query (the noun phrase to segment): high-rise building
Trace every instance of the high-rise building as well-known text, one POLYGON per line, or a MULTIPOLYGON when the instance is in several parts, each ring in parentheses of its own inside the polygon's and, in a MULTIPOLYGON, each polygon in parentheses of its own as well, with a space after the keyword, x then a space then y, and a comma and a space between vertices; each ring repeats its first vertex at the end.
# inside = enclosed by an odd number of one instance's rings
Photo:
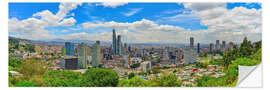
POLYGON ((101 57, 100 52, 100 43, 99 45, 96 41, 96 43, 94 43, 91 49, 92 59, 92 67, 99 67, 99 66, 101 62, 101 58, 100 55, 101 57))
POLYGON ((216 46, 215 47, 216 51, 220 51, 220 45, 219 40, 216 40, 216 46))
POLYGON ((73 70, 78 69, 78 58, 69 56, 62 58, 60 58, 60 66, 62 69, 66 69, 71 70, 69 69, 73 70))
POLYGON ((222 52, 226 51, 226 41, 222 41, 222 52))
POLYGON ((117 49, 117 55, 121 55, 123 53, 121 52, 122 50, 121 51, 122 48, 121 35, 118 35, 117 40, 117 46, 116 51, 117 49))
POLYGON ((115 34, 115 29, 113 29, 113 34, 112 38, 113 36, 112 45, 112 49, 113 53, 111 54, 115 55, 117 50, 116 51, 117 46, 116 41, 117 43, 116 32, 115 34))
POLYGON ((197 54, 196 49, 194 48, 186 47, 188 48, 184 48, 183 51, 184 63, 187 64, 195 63, 196 62, 197 54))
POLYGON ((125 52, 122 52, 126 55, 127 55, 127 51, 128 47, 127 48, 127 43, 124 43, 124 46, 123 51, 125 52))
POLYGON ((192 37, 190 37, 190 47, 192 47, 193 49, 194 45, 194 38, 192 37))
POLYGON ((87 65, 90 60, 88 59, 92 59, 88 57, 90 56, 89 53, 90 55, 89 50, 90 50, 88 46, 84 43, 80 43, 78 46, 78 68, 83 69, 87 68, 87 65))
POLYGON ((197 46, 197 53, 200 53, 200 43, 198 43, 197 46))
POLYGON ((70 56, 74 56, 74 44, 70 42, 65 42, 66 54, 66 55, 70 56))
POLYGON ((209 50, 211 53, 213 51, 214 45, 213 43, 210 43, 209 50))

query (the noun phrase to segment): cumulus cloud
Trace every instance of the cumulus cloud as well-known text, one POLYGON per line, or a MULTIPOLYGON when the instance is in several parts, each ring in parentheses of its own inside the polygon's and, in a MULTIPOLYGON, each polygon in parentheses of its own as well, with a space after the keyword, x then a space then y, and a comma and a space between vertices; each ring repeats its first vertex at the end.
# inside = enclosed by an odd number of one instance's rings
POLYGON ((102 2, 98 4, 95 5, 100 6, 108 7, 115 8, 119 6, 122 6, 129 3, 127 2, 102 2))
POLYGON ((33 14, 33 17, 22 20, 21 21, 15 18, 13 18, 9 19, 8 24, 9 29, 9 33, 14 33, 16 37, 30 39, 35 40, 48 39, 52 39, 56 37, 54 36, 49 34, 49 31, 48 31, 43 28, 54 26, 73 26, 76 21, 73 17, 67 18, 65 18, 69 12, 70 11, 77 8, 78 5, 82 5, 79 3, 61 3, 59 6, 59 11, 55 14, 52 13, 48 10, 46 10, 33 14))
MULTIPOLYGON (((188 8, 192 10, 191 17, 199 17, 201 25, 208 26, 208 30, 198 30, 194 31, 186 30, 182 27, 164 24, 157 24, 157 22, 146 19, 141 20, 127 23, 111 21, 109 22, 85 22, 77 27, 86 30, 95 30, 100 27, 111 29, 116 29, 117 33, 122 35, 124 40, 135 43, 135 42, 140 43, 154 42, 158 43, 162 42, 167 43, 187 43, 191 36, 195 38, 195 42, 205 43, 214 42, 218 39, 228 41, 241 42, 244 36, 253 41, 261 40, 262 25, 261 10, 252 9, 248 9, 244 7, 236 7, 230 10, 226 9, 225 3, 184 3, 185 8, 188 8)), ((60 4, 59 10, 55 15, 47 10, 34 14, 33 17, 23 20, 19 20, 15 18, 9 19, 9 33, 18 33, 19 35, 15 34, 15 36, 24 38, 29 39, 51 39, 56 38, 67 39, 73 39, 111 41, 112 33, 105 31, 97 33, 88 33, 84 32, 76 33, 72 33, 67 35, 57 36, 49 35, 50 31, 44 30, 45 27, 52 26, 73 26, 76 21, 73 17, 65 18, 70 10, 76 9, 77 6, 72 4, 60 4), (41 17, 39 19, 35 17, 41 17)), ((181 18, 190 16, 178 14, 167 19, 174 20, 182 20, 181 18)), ((115 5, 104 4, 104 6, 116 7, 123 4, 113 4, 115 5)), ((66 32, 64 29, 60 32, 66 32)))
MULTIPOLYGON (((237 42, 241 42, 246 35, 250 40, 255 41, 261 40, 261 22, 262 24, 261 17, 261 10, 252 9, 248 9, 244 7, 236 7, 231 10, 226 9, 224 3, 212 3, 208 4, 203 2, 203 5, 195 3, 184 3, 185 7, 192 9, 192 15, 198 16, 201 21, 201 25, 209 26, 207 30, 198 30, 194 31, 186 30, 178 26, 168 25, 161 25, 157 24, 153 21, 144 19, 130 23, 119 23, 112 21, 113 22, 94 23, 88 22, 82 24, 83 28, 87 29, 100 27, 113 28, 120 31, 123 30, 128 31, 128 41, 135 42, 162 42, 179 43, 183 43, 188 42, 189 37, 194 37, 197 42, 207 43, 211 42, 215 42, 216 39, 221 40, 237 42), (199 5, 202 8, 198 8, 199 5)), ((177 18, 184 16, 178 15, 171 17, 171 19, 176 20, 181 20, 177 18)))

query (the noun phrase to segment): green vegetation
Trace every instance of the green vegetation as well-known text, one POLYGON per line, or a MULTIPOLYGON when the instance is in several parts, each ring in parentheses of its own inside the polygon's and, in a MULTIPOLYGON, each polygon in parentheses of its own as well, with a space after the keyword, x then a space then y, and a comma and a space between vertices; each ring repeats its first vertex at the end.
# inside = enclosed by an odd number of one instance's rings
POLYGON ((141 78, 137 76, 134 77, 130 79, 126 79, 120 80, 119 84, 117 85, 120 87, 150 87, 157 86, 154 82, 148 81, 141 78))
POLYGON ((22 63, 22 61, 14 58, 13 57, 9 57, 9 71, 14 70, 12 69, 17 69, 22 63))
POLYGON ((135 75, 132 71, 132 73, 128 74, 128 79, 130 79, 136 76, 135 75))
POLYGON ((44 86, 60 87, 79 87, 80 85, 81 78, 81 74, 79 74, 79 73, 67 70, 62 70, 64 71, 50 71, 47 73, 43 75, 43 83, 46 85, 44 86))
POLYGON ((162 78, 158 78, 155 80, 158 84, 158 86, 172 87, 175 86, 181 86, 182 83, 179 79, 178 81, 178 77, 174 74, 170 73, 172 74, 167 74, 161 77, 162 78))
POLYGON ((200 87, 231 87, 236 85, 238 78, 238 65, 248 66, 252 66, 257 65, 261 63, 261 41, 257 42, 256 41, 254 48, 249 41, 248 41, 246 37, 243 41, 243 42, 239 48, 233 47, 235 48, 231 51, 225 53, 224 58, 224 65, 226 69, 225 70, 226 75, 225 76, 220 78, 216 78, 208 76, 204 76, 198 79, 197 80, 197 86, 200 87))
POLYGON ((119 78, 116 72, 112 70, 108 69, 98 68, 92 68, 88 70, 83 74, 82 80, 81 83, 82 81, 82 86, 98 87, 113 87, 117 86, 119 78))

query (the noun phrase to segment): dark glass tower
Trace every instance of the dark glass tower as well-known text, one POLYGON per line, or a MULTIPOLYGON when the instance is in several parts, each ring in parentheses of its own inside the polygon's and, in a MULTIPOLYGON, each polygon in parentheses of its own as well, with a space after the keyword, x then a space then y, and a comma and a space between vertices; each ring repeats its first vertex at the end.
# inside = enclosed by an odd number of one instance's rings
POLYGON ((194 38, 192 37, 190 37, 190 47, 192 47, 193 49, 194 45, 194 38))
POLYGON ((198 43, 197 46, 197 53, 200 53, 200 43, 198 43))
POLYGON ((117 48, 116 51, 117 49, 117 54, 120 55, 121 53, 122 42, 121 41, 121 35, 118 35, 117 40, 117 46, 116 44, 117 48))
POLYGON ((115 29, 113 29, 113 34, 112 38, 113 36, 112 43, 112 54, 115 55, 116 53, 116 47, 117 49, 116 42, 117 41, 116 36, 115 29))

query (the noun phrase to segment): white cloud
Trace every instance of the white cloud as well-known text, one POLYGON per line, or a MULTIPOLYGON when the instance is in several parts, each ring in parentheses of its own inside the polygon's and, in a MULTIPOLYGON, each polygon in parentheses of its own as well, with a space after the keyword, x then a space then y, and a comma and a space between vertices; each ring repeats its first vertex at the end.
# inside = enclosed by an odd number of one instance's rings
POLYGON ((123 13, 123 15, 129 17, 127 16, 131 16, 142 10, 144 8, 134 8, 132 9, 128 12, 123 13))
MULTIPOLYGON (((107 22, 100 21, 98 22, 86 22, 81 24, 79 28, 87 30, 95 30, 95 28, 101 27, 113 29, 113 28, 117 30, 117 33, 123 35, 128 42, 136 42, 140 43, 153 42, 180 43, 184 43, 188 42, 190 36, 194 37, 196 42, 206 43, 213 42, 217 39, 222 40, 238 42, 241 42, 244 36, 253 41, 261 40, 262 25, 261 10, 252 9, 248 9, 243 7, 237 7, 230 10, 226 9, 223 4, 209 3, 211 4, 184 3, 185 7, 192 9, 192 15, 199 17, 201 21, 201 25, 208 26, 208 30, 202 30, 190 31, 178 26, 168 25, 160 25, 153 21, 145 19, 128 23, 121 23, 113 21, 107 22)), ((34 17, 23 20, 19 20, 15 18, 9 19, 9 33, 16 33, 20 34, 15 36, 24 38, 29 39, 38 39, 36 40, 45 39, 61 38, 64 39, 80 39, 108 41, 111 41, 112 36, 112 32, 91 33, 91 34, 83 32, 79 33, 73 33, 68 35, 60 36, 55 36, 48 34, 51 33, 43 28, 50 26, 73 26, 76 21, 73 17, 65 18, 69 11, 74 9, 77 7, 72 4, 62 4, 58 7, 60 8, 56 15, 47 10, 37 13, 33 15, 34 17), (35 18, 36 17, 41 17, 41 19, 35 18), (71 5, 69 7, 64 5, 71 5)), ((170 18, 172 20, 180 20, 184 16, 177 15, 170 18)), ((60 32, 66 32, 64 29, 60 32)), ((110 6, 115 8, 117 6, 110 6)))
POLYGON ((73 24, 77 22, 76 21, 73 17, 67 18, 65 18, 70 11, 77 8, 78 5, 82 5, 79 3, 61 3, 59 6, 59 10, 55 15, 49 11, 47 10, 46 10, 33 14, 33 17, 22 20, 21 21, 15 18, 13 18, 9 19, 8 24, 9 29, 9 33, 15 33, 17 38, 18 37, 28 39, 37 40, 48 39, 52 39, 56 37, 54 36, 49 34, 50 32, 46 30, 44 30, 45 27, 58 26, 70 26, 75 25, 73 24))
POLYGON ((99 5, 106 7, 117 8, 115 7, 126 5, 124 4, 128 4, 128 2, 101 2, 100 4, 96 4, 97 6, 101 6, 99 5))

